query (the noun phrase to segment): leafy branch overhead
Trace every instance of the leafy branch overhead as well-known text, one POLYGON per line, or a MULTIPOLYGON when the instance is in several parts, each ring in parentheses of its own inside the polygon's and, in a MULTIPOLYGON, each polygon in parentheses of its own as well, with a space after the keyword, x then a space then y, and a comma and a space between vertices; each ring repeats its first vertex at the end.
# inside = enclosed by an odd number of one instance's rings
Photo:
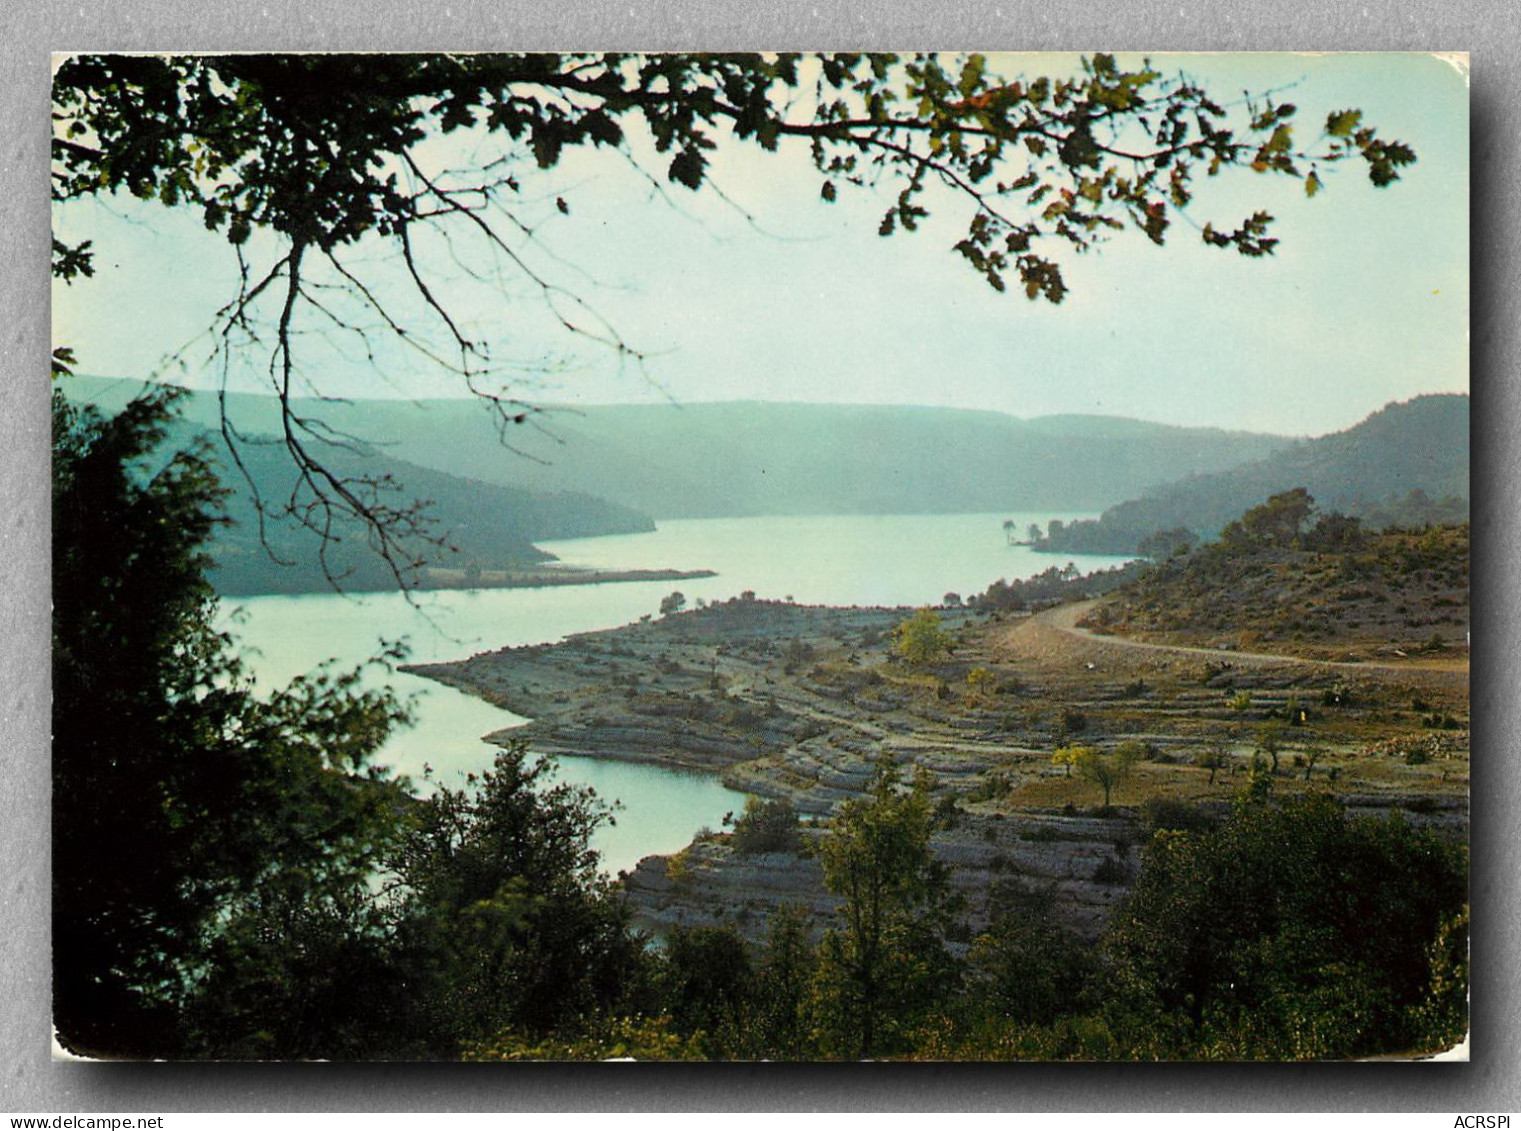
MULTIPOLYGON (((331 538, 333 513, 365 519, 384 553, 405 559, 404 537, 428 537, 414 511, 384 503, 387 484, 356 482, 328 471, 320 443, 344 442, 292 408, 295 392, 322 384, 302 370, 301 335, 337 331, 352 339, 373 364, 382 338, 455 376, 492 405, 502 430, 533 421, 535 410, 511 393, 529 363, 498 357, 465 317, 453 285, 472 269, 458 249, 467 242, 487 253, 504 310, 528 288, 560 330, 638 366, 644 358, 576 289, 565 286, 534 254, 543 224, 574 221, 572 204, 560 194, 549 211, 532 179, 576 149, 604 149, 634 164, 653 186, 715 191, 712 158, 721 145, 750 144, 775 152, 789 137, 809 147, 826 202, 854 189, 887 196, 881 235, 914 231, 934 208, 959 200, 970 218, 954 249, 992 286, 1059 303, 1068 291, 1060 258, 1129 231, 1161 246, 1182 215, 1208 243, 1253 257, 1272 253, 1271 215, 1194 219, 1199 184, 1230 169, 1298 179, 1313 198, 1340 161, 1362 160, 1375 186, 1389 185, 1415 157, 1409 146, 1381 139, 1356 109, 1332 110, 1320 128, 1302 128, 1295 106, 1268 98, 1224 100, 1189 78, 1095 54, 1067 77, 1002 75, 995 56, 929 54, 605 54, 78 56, 58 68, 53 89, 52 193, 55 203, 116 192, 195 212, 233 247, 241 269, 238 290, 218 312, 212 334, 218 351, 257 358, 286 407, 284 440, 302 474, 302 492, 285 510, 331 538), (472 155, 464 168, 444 167, 438 141, 450 136, 472 155), (255 232, 273 238, 274 255, 254 254, 255 232)), ((65 282, 91 276, 98 247, 54 238, 54 274, 65 282)))
MULTIPOLYGON (((296 249, 330 255, 370 233, 402 239, 411 225, 478 216, 522 191, 521 171, 553 168, 568 149, 584 146, 626 148, 627 123, 637 118, 649 129, 669 181, 697 191, 708 179, 710 156, 728 131, 769 151, 791 136, 808 140, 829 201, 843 184, 896 188, 896 201, 880 222, 882 235, 914 228, 928 213, 924 190, 936 181, 977 204, 961 252, 998 288, 1012 266, 1030 296, 1059 301, 1065 291, 1057 262, 1033 250, 1038 241, 1062 241, 1084 250, 1107 232, 1135 228, 1160 245, 1175 212, 1191 205, 1194 177, 1234 166, 1299 178, 1313 197, 1324 185, 1322 168, 1353 157, 1365 160, 1373 184, 1385 187, 1416 157, 1407 145, 1380 139, 1358 110, 1332 110, 1315 136, 1296 139, 1296 106, 1267 100, 1229 107, 1184 75, 1165 77, 1148 63, 1127 71, 1105 53, 1084 60, 1082 76, 1006 79, 981 55, 611 55, 461 55, 78 57, 61 67, 54 86, 53 199, 119 191, 201 210, 206 225, 239 246, 260 226, 283 234, 296 249), (430 137, 476 128, 510 141, 501 161, 480 169, 474 184, 438 184, 422 176, 415 150, 430 137)), ((1211 226, 1207 241, 1253 255, 1263 250, 1260 212, 1228 234, 1211 226)), ((87 271, 91 249, 54 244, 59 270, 72 274, 87 271)))

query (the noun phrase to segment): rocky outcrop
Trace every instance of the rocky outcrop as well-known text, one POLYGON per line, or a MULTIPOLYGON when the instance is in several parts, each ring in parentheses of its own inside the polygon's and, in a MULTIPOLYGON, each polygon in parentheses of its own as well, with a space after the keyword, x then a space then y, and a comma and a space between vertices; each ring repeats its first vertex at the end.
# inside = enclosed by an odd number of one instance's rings
MULTIPOLYGON (((1141 829, 1135 814, 1117 813, 1109 818, 1071 817, 1056 814, 988 815, 958 813, 953 828, 936 834, 932 844, 937 857, 949 866, 952 884, 962 897, 966 924, 973 932, 987 925, 990 898, 999 884, 1017 884, 1027 889, 1054 892, 1058 918, 1081 938, 1096 938, 1139 863, 1141 829)), ((822 871, 809 847, 823 832, 805 826, 801 853, 741 854, 724 835, 701 839, 674 856, 647 856, 624 880, 639 925, 659 935, 676 926, 731 925, 752 939, 762 940, 774 913, 787 906, 803 908, 812 914, 816 933, 828 925, 838 901, 825 890, 822 871)))

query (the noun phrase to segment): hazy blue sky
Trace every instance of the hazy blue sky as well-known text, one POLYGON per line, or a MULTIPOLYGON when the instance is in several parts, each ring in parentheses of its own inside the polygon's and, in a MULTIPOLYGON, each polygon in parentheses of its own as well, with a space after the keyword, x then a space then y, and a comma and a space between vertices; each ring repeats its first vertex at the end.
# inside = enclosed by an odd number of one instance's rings
MULTIPOLYGON (((525 396, 554 402, 751 399, 923 404, 994 409, 1025 417, 1055 413, 1110 413, 1178 423, 1318 434, 1346 427, 1392 399, 1468 388, 1468 105, 1466 76, 1444 59, 1414 55, 1155 55, 1163 71, 1186 70, 1228 97, 1272 87, 1299 106, 1301 123, 1319 123, 1328 111, 1359 106, 1383 136, 1410 142, 1420 160, 1390 189, 1374 190, 1358 166, 1342 165, 1312 202, 1297 181, 1278 183, 1246 172, 1199 183, 1192 220, 1230 222, 1261 206, 1277 215, 1278 254, 1257 262, 1205 247, 1185 220, 1174 224, 1166 250, 1127 234, 1093 255, 1062 258, 1071 293, 1060 307, 993 292, 948 248, 965 230, 962 206, 944 197, 933 221, 917 234, 881 240, 875 230, 887 200, 849 194, 826 206, 803 146, 771 156, 741 145, 721 149, 712 173, 727 198, 669 187, 662 195, 614 155, 574 155, 549 174, 526 177, 520 216, 538 224, 538 246, 523 248, 547 277, 587 301, 633 346, 652 353, 645 377, 555 332, 536 293, 516 280, 471 281, 497 267, 469 249, 434 247, 431 262, 452 281, 447 294, 478 334, 495 340, 494 357, 521 361, 525 396), (571 207, 564 218, 552 207, 558 195, 571 207)), ((193 215, 113 201, 72 206, 55 220, 66 238, 94 238, 100 251, 98 277, 55 291, 55 340, 75 346, 84 372, 145 377, 208 325, 236 279, 232 251, 193 215)), ((451 396, 459 389, 409 355, 385 350, 376 367, 310 322, 306 376, 328 393, 451 396)), ((998 68, 1010 77, 1069 67, 1061 57, 1005 57, 998 68)), ((178 379, 209 385, 204 341, 186 351, 178 379)), ((240 354, 237 387, 257 388, 266 352, 240 354)), ((437 160, 468 160, 456 146, 437 160)))

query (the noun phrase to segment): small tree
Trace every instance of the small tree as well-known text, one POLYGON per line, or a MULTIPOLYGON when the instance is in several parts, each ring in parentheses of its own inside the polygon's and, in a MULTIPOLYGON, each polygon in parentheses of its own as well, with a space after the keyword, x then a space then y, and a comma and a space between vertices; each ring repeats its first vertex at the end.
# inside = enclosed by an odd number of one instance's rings
POLYGON ((991 692, 995 679, 994 673, 985 667, 978 666, 971 669, 967 675, 968 695, 969 701, 974 703, 980 701, 991 692))
POLYGON ((660 615, 665 616, 676 614, 686 607, 687 600, 684 594, 679 591, 674 591, 661 600, 659 607, 660 615))
POLYGON ((1308 721, 1308 710, 1300 705, 1297 694, 1291 693, 1286 701, 1282 711, 1282 716, 1289 726, 1294 727, 1305 726, 1308 721))
POLYGON ((1310 743, 1304 750, 1303 755, 1304 777, 1306 781, 1311 780, 1314 768, 1324 755, 1324 748, 1315 743, 1310 743))
POLYGON ((1279 772, 1279 756, 1282 743, 1283 724, 1280 720, 1270 719, 1263 724, 1259 732, 1256 752, 1267 757, 1270 762, 1270 772, 1275 777, 1279 772))
POLYGON ((1287 548, 1298 545, 1305 526, 1314 510, 1314 499, 1304 487, 1299 487, 1273 495, 1264 503, 1249 509, 1242 516, 1240 522, 1246 538, 1254 544, 1287 548))
POLYGON ((1063 736, 1075 735, 1087 729, 1087 718, 1082 712, 1071 706, 1066 706, 1061 711, 1057 721, 1057 731, 1063 736))
POLYGON ((1055 765, 1065 767, 1065 776, 1069 778, 1072 776, 1072 770, 1079 760, 1095 752, 1090 746, 1059 746, 1052 755, 1051 762, 1055 765))
POLYGON ((629 925, 629 912, 616 887, 602 875, 591 837, 612 813, 589 788, 554 781, 555 762, 532 756, 523 742, 499 751, 491 770, 468 776, 462 790, 442 786, 411 809, 410 829, 390 865, 405 889, 404 932, 413 947, 414 992, 441 1055, 448 1055, 455 1042, 487 1040, 509 1031, 540 1036, 586 1016, 616 1008, 639 982, 646 955, 629 925))
POLYGON ((1209 783, 1212 787, 1215 783, 1217 772, 1228 764, 1227 750, 1223 742, 1215 740, 1206 744, 1198 759, 1198 765, 1209 771, 1209 783))
POLYGON ((929 844, 936 823, 928 779, 920 775, 909 790, 901 790, 899 772, 890 765, 880 772, 866 795, 844 804, 818 850, 827 889, 841 899, 840 925, 826 934, 819 951, 818 994, 834 1051, 863 1058, 894 1047, 916 1020, 938 1001, 953 981, 954 965, 944 945, 944 935, 954 919, 956 904, 945 865, 936 860, 929 844))
POLYGON ((1304 542, 1307 547, 1324 552, 1346 553, 1360 549, 1366 542, 1367 538, 1360 519, 1346 516, 1336 512, 1329 512, 1319 516, 1313 528, 1305 535, 1304 542))
POLYGON ((969 990, 967 1005, 972 1014, 1001 1029, 1014 1024, 1049 1024, 1063 1013, 1078 1009, 1098 970, 1094 954, 1057 923, 1054 916, 1056 897, 1054 890, 1035 891, 1004 881, 989 894, 989 926, 973 940, 969 953, 969 990))
POLYGON ((1073 761, 1080 777, 1100 787, 1104 794, 1103 809, 1109 810, 1113 788, 1128 778, 1137 756, 1136 744, 1125 743, 1108 752, 1101 752, 1091 747, 1080 748, 1081 752, 1073 761))
POLYGON ((940 615, 930 608, 922 608, 911 617, 899 624, 893 631, 895 647, 900 657, 911 665, 927 664, 943 658, 950 651, 952 637, 942 628, 940 615))
POLYGON ((755 991, 755 976, 747 944, 732 926, 677 926, 668 935, 661 975, 666 1007, 681 1033, 699 1038, 710 1056, 722 1057, 734 1054, 748 1027, 747 1022, 755 991))
POLYGON ((1137 554, 1155 561, 1164 561, 1172 557, 1188 553, 1199 541, 1198 536, 1185 527, 1179 526, 1167 530, 1159 531, 1139 541, 1136 548, 1137 554))

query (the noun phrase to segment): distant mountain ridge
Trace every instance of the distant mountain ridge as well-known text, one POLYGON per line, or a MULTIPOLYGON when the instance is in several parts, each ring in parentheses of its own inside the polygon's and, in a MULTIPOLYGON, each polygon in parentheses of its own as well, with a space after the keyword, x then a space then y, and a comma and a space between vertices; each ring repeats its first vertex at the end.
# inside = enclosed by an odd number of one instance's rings
MULTIPOLYGON (((754 402, 564 408, 529 415, 526 424, 509 429, 505 449, 491 416, 475 401, 337 402, 302 404, 302 409, 349 433, 363 437, 388 456, 461 477, 534 491, 577 491, 662 519, 799 514, 977 513, 1016 510, 1096 510, 1186 474, 1216 472, 1281 450, 1292 441, 1280 436, 1158 424, 1112 417, 1061 416, 1026 420, 995 412, 941 408, 754 402)), ((231 394, 228 408, 246 431, 275 431, 275 404, 271 398, 231 394)), ((187 399, 187 416, 209 426, 217 419, 216 397, 201 392, 187 399)), ((90 395, 123 398, 128 383, 76 377, 95 386, 90 395)))
POLYGON ((1037 424, 992 412, 906 407, 729 402, 710 404, 596 408, 550 420, 564 447, 534 450, 552 463, 512 470, 526 484, 545 486, 554 483, 599 494, 665 519, 788 514, 968 513, 1058 507, 1094 509, 1177 474, 1175 469, 1214 470, 1281 448, 1283 438, 1148 425, 1134 437, 1078 437, 1050 433, 1037 424))
POLYGON ((1036 548, 1062 552, 1134 553, 1139 542, 1159 532, 1183 528, 1204 539, 1214 538, 1228 521, 1274 494, 1300 486, 1307 488, 1322 512, 1332 510, 1367 519, 1372 525, 1466 518, 1470 487, 1470 398, 1465 394, 1432 394, 1389 404, 1348 430, 1293 444, 1272 455, 1226 471, 1181 479, 1104 510, 1100 519, 1071 522, 1051 532, 1036 548))

